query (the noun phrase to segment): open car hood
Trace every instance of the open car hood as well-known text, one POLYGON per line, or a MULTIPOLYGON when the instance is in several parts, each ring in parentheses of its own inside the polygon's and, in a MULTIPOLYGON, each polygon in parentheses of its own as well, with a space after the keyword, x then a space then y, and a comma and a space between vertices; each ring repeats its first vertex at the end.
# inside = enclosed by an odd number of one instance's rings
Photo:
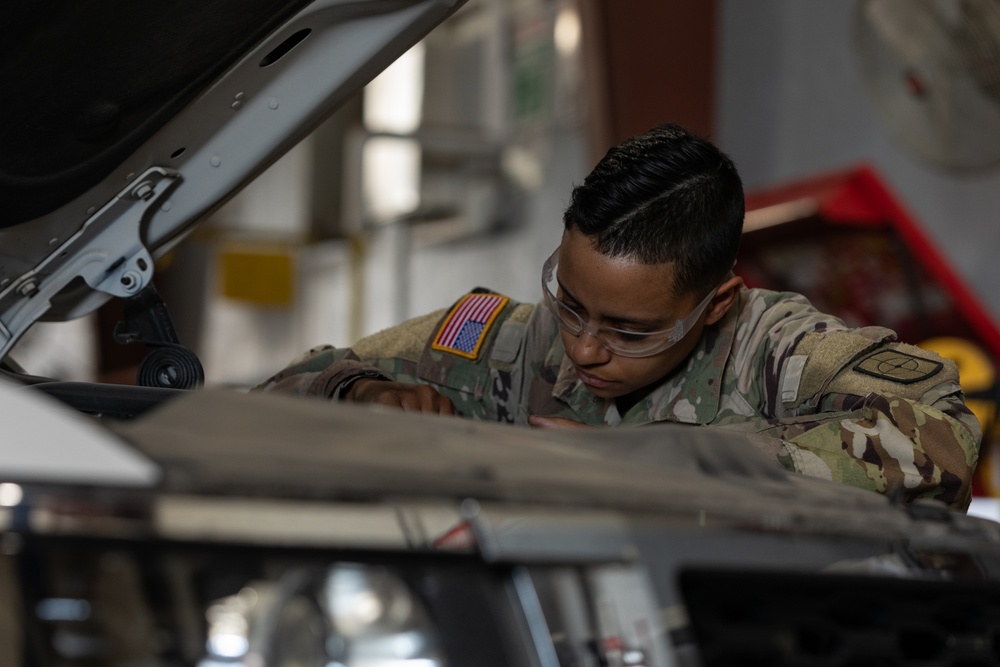
POLYGON ((112 297, 135 297, 152 281, 154 260, 182 240, 194 226, 303 138, 340 105, 466 0, 173 0, 141 6, 113 0, 88 0, 74 3, 12 2, 0 6, 0 37, 7 53, 0 65, 7 103, 0 108, 0 285, 0 360, 35 321, 72 319, 87 314, 112 297))

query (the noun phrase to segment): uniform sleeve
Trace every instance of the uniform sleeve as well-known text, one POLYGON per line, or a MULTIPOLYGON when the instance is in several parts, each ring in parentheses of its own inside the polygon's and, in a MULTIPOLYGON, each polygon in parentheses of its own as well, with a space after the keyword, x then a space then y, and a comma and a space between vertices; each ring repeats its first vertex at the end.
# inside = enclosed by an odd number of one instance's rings
POLYGON ((978 421, 966 407, 960 393, 954 393, 929 403, 888 393, 873 392, 863 396, 839 395, 825 397, 823 410, 809 417, 769 420, 752 437, 763 449, 773 452, 785 468, 798 473, 824 478, 883 493, 899 494, 904 502, 925 498, 938 500, 951 507, 964 510, 970 503, 973 472, 977 463, 981 432, 978 421))
POLYGON ((789 470, 898 496, 906 503, 922 497, 938 500, 953 508, 966 509, 970 503, 973 473, 976 467, 982 433, 977 419, 965 405, 956 364, 929 351, 892 341, 864 329, 806 333, 785 350, 780 364, 771 359, 774 387, 770 417, 759 421, 753 439, 789 470))
POLYGON ((369 377, 402 382, 417 382, 416 369, 419 358, 428 337, 445 311, 440 310, 415 318, 362 339, 350 348, 337 348, 327 345, 314 348, 265 381, 254 387, 251 391, 270 392, 333 399, 353 380, 369 377))
POLYGON ((442 309, 413 319, 360 340, 350 348, 321 347, 315 349, 256 387, 253 391, 270 391, 335 399, 358 377, 377 377, 402 383, 429 385, 451 400, 457 415, 471 419, 526 424, 527 412, 524 404, 532 378, 525 372, 526 356, 532 344, 525 342, 537 333, 533 327, 535 308, 479 287, 460 299, 449 309, 442 309), (446 345, 437 343, 446 332, 458 332, 446 345), (464 307, 471 298, 473 306, 464 307))
POLYGON ((344 389, 355 380, 367 377, 388 380, 394 379, 375 365, 361 361, 351 349, 340 349, 326 346, 311 350, 305 355, 252 389, 251 392, 271 392, 328 399, 338 398, 344 389))
POLYGON ((747 307, 738 382, 755 398, 758 416, 740 424, 735 420, 727 427, 748 432, 755 443, 789 470, 901 497, 904 502, 927 497, 961 509, 968 507, 981 438, 981 426, 965 404, 955 363, 930 351, 895 341, 895 333, 882 327, 847 328, 841 320, 816 310, 801 295, 776 295, 747 307))

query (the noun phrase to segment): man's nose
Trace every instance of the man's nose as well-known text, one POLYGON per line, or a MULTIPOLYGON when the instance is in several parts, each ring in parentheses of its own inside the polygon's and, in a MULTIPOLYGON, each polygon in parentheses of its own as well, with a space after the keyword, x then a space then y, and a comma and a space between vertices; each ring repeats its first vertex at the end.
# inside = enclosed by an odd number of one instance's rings
POLYGON ((576 338, 573 346, 572 355, 572 361, 580 365, 590 365, 607 362, 611 354, 595 336, 586 331, 582 331, 576 338))

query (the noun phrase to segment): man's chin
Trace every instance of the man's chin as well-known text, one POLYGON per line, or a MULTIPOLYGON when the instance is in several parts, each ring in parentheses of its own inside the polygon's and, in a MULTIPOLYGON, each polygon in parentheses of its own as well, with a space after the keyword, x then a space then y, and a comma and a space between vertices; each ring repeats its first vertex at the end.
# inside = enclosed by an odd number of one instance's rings
POLYGON ((624 390, 617 384, 603 387, 594 386, 583 382, 582 384, 588 392, 597 397, 603 399, 617 399, 625 394, 624 390))

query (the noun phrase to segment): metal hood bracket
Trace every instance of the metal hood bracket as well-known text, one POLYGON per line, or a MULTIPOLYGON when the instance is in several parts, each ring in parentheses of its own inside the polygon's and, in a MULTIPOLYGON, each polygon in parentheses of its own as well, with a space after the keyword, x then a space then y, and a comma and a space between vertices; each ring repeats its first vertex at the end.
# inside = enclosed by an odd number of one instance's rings
POLYGON ((153 259, 143 242, 143 229, 149 218, 182 180, 178 172, 169 168, 153 167, 142 174, 85 222, 81 229, 52 252, 40 263, 7 286, 0 294, 0 358, 4 358, 27 329, 50 309, 54 298, 80 278, 94 291, 77 306, 80 315, 85 314, 111 296, 130 297, 139 293, 152 281, 153 259))

